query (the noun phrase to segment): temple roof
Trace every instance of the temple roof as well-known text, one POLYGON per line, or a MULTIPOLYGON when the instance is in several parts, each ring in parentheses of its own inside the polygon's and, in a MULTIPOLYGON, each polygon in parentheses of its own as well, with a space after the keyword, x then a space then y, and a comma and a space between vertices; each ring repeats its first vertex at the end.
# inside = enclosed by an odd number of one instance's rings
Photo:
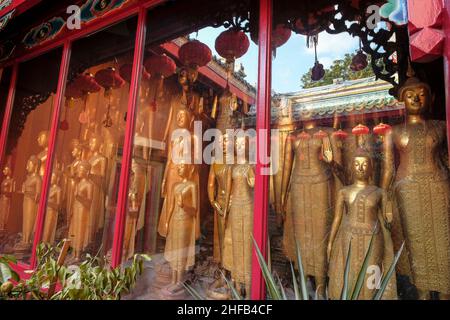
MULTIPOLYGON (((331 118, 335 116, 341 116, 403 110, 404 106, 388 93, 392 85, 384 81, 375 79, 375 77, 368 78, 353 80, 336 80, 333 84, 317 87, 305 89, 295 92, 273 95, 271 112, 272 116, 272 124, 277 124, 288 118, 292 117, 294 122, 301 121, 303 115, 308 115, 315 119, 320 119, 331 118)), ((256 113, 254 106, 248 114, 247 124, 251 125, 254 120, 256 113)))

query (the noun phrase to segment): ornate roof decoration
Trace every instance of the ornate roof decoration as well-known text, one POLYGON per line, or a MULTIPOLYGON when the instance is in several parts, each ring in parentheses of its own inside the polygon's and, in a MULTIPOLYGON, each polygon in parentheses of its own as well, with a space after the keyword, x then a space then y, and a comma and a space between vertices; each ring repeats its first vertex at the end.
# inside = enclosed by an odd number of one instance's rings
POLYGON ((119 8, 124 4, 130 0, 87 0, 81 7, 81 21, 86 23, 119 8))
POLYGON ((6 26, 9 22, 13 16, 15 12, 15 10, 13 10, 11 11, 0 18, 0 31, 2 31, 6 26))
POLYGON ((35 27, 28 32, 22 41, 26 48, 29 49, 41 44, 56 37, 63 29, 66 24, 66 22, 63 18, 59 17, 55 17, 35 27))
MULTIPOLYGON (((391 111, 399 111, 404 109, 404 105, 389 94, 389 90, 393 86, 384 81, 375 79, 375 77, 341 82, 337 81, 331 85, 324 86, 307 89, 291 93, 273 95, 273 102, 271 113, 271 121, 273 126, 283 121, 283 117, 291 116, 295 122, 301 121, 302 114, 306 113, 316 119, 327 119, 332 118, 336 115, 343 116, 391 111)), ((245 122, 250 126, 255 123, 256 113, 254 106, 250 111, 245 122)))

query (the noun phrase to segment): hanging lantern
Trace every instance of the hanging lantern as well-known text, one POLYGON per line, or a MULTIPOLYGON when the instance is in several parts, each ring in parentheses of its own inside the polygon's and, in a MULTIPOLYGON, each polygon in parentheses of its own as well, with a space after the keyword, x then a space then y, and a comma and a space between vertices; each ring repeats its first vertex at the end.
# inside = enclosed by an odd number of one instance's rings
POLYGON ((307 36, 311 36, 316 35, 322 31, 330 24, 329 19, 330 15, 335 11, 334 6, 328 6, 321 10, 310 12, 306 18, 307 19, 297 18, 294 24, 294 32, 307 36))
POLYGON ((320 80, 324 77, 325 73, 324 67, 323 64, 322 64, 317 61, 316 60, 314 67, 312 68, 311 79, 313 81, 318 81, 320 80))
POLYGON ((392 128, 390 125, 382 123, 379 124, 373 128, 373 132, 377 135, 381 135, 382 136, 388 133, 392 128))
POLYGON ((112 96, 112 89, 116 89, 122 87, 125 83, 125 81, 116 70, 113 66, 100 70, 95 74, 95 78, 98 83, 105 89, 104 96, 108 98, 108 102, 107 111, 105 115, 105 118, 102 123, 107 128, 112 126, 112 119, 110 115, 111 102, 112 96))
MULTIPOLYGON (((290 28, 283 24, 277 24, 275 28, 273 29, 271 39, 271 46, 274 57, 276 53, 276 49, 282 46, 283 45, 290 39, 292 32, 290 28)), ((253 34, 251 35, 252 39, 253 42, 258 45, 259 40, 258 38, 258 34, 253 34)))
POLYGON ((176 66, 175 62, 171 58, 164 54, 160 55, 154 55, 150 57, 145 60, 144 65, 146 69, 152 76, 166 78, 174 74, 176 70, 176 66))
MULTIPOLYGON (((122 65, 119 70, 119 73, 120 75, 126 82, 131 83, 131 78, 133 66, 131 63, 127 63, 127 64, 122 65)), ((145 67, 143 67, 142 74, 142 79, 144 80, 148 80, 150 79, 150 75, 147 71, 145 67)))
POLYGON ((59 129, 63 131, 67 131, 69 129, 69 125, 67 120, 65 119, 61 121, 59 125, 59 129))
POLYGON ((246 54, 249 48, 250 44, 249 40, 247 36, 243 31, 235 29, 229 29, 222 32, 216 39, 215 44, 215 48, 219 55, 227 60, 228 65, 232 63, 237 59, 241 57, 246 54))
POLYGON ((360 124, 359 124, 351 130, 354 135, 365 135, 369 134, 370 130, 367 126, 360 124))
POLYGON ((320 130, 314 134, 314 138, 317 139, 323 139, 327 137, 328 136, 327 133, 322 130, 320 130))
POLYGON ((91 73, 80 74, 74 81, 74 86, 83 93, 83 95, 89 94, 91 93, 95 93, 101 90, 101 87, 97 82, 94 77, 91 73))
POLYGON ((350 69, 354 72, 357 72, 365 69, 368 65, 367 55, 365 54, 360 50, 352 59, 352 61, 350 65, 350 69))
POLYGON ((342 129, 338 129, 340 130, 333 132, 332 136, 337 138, 341 140, 345 140, 348 136, 348 134, 344 131, 342 129))
POLYGON ((176 72, 176 64, 171 58, 164 54, 160 55, 154 55, 150 57, 145 60, 144 65, 146 69, 158 82, 157 87, 155 91, 153 99, 150 104, 150 109, 155 112, 157 108, 157 101, 158 93, 163 90, 163 85, 164 79, 172 75, 176 72))
POLYGON ((212 53, 210 48, 205 44, 197 40, 192 40, 182 45, 179 49, 179 58, 182 64, 188 67, 195 69, 202 67, 206 65, 211 61, 212 57, 212 53))

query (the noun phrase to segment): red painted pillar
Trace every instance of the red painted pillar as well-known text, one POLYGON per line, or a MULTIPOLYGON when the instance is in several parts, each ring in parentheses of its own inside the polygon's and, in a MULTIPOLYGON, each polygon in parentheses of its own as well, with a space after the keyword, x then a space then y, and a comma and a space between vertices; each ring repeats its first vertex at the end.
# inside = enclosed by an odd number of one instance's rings
POLYGON ((146 27, 147 11, 143 6, 139 12, 135 45, 134 57, 130 88, 129 99, 127 113, 127 123, 126 125, 122 160, 120 176, 120 183, 118 195, 115 222, 111 264, 113 268, 117 267, 121 262, 123 243, 124 231, 127 209, 130 172, 132 158, 132 154, 136 115, 136 109, 139 92, 140 80, 142 74, 144 51, 145 47, 146 27))
MULTIPOLYGON (((254 207, 254 236, 256 243, 265 257, 267 257, 267 250, 268 230, 267 226, 269 205, 269 176, 263 174, 262 170, 267 169, 269 165, 263 163, 259 150, 262 148, 268 153, 270 152, 270 124, 271 114, 270 110, 271 102, 271 41, 272 19, 272 0, 260 0, 259 42, 259 63, 258 72, 257 105, 256 127, 257 135, 257 161, 255 174, 254 207)), ((255 300, 265 299, 266 293, 266 288, 263 276, 260 268, 255 250, 253 250, 252 267, 252 281, 251 298, 255 300)))
POLYGON ((446 101, 446 111, 447 129, 447 133, 448 151, 450 157, 450 0, 443 0, 445 3, 444 22, 443 29, 446 36, 445 42, 444 53, 444 75, 445 79, 446 101))

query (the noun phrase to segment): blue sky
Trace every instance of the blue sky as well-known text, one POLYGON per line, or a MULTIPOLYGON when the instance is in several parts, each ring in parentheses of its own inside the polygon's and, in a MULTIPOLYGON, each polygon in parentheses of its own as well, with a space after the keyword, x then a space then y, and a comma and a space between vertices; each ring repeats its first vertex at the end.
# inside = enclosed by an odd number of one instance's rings
MULTIPOLYGON (((300 78, 314 63, 314 48, 306 48, 306 37, 292 33, 291 37, 288 42, 281 47, 277 49, 276 57, 273 61, 272 69, 272 89, 277 93, 283 93, 297 91, 301 89, 300 78)), ((342 58, 345 53, 353 53, 358 47, 358 40, 345 33, 337 35, 331 35, 323 32, 319 35, 318 52, 318 56, 319 60, 325 67, 329 67, 334 60, 342 58)), ((236 65, 238 66, 242 63, 245 69, 248 83, 255 85, 257 80, 258 54, 258 46, 250 40, 250 47, 248 52, 242 58, 238 59, 236 65)), ((195 32, 191 37, 196 38, 209 46, 215 55, 218 55, 214 48, 215 39, 225 29, 208 27, 203 29, 198 32, 198 37, 195 32)))

